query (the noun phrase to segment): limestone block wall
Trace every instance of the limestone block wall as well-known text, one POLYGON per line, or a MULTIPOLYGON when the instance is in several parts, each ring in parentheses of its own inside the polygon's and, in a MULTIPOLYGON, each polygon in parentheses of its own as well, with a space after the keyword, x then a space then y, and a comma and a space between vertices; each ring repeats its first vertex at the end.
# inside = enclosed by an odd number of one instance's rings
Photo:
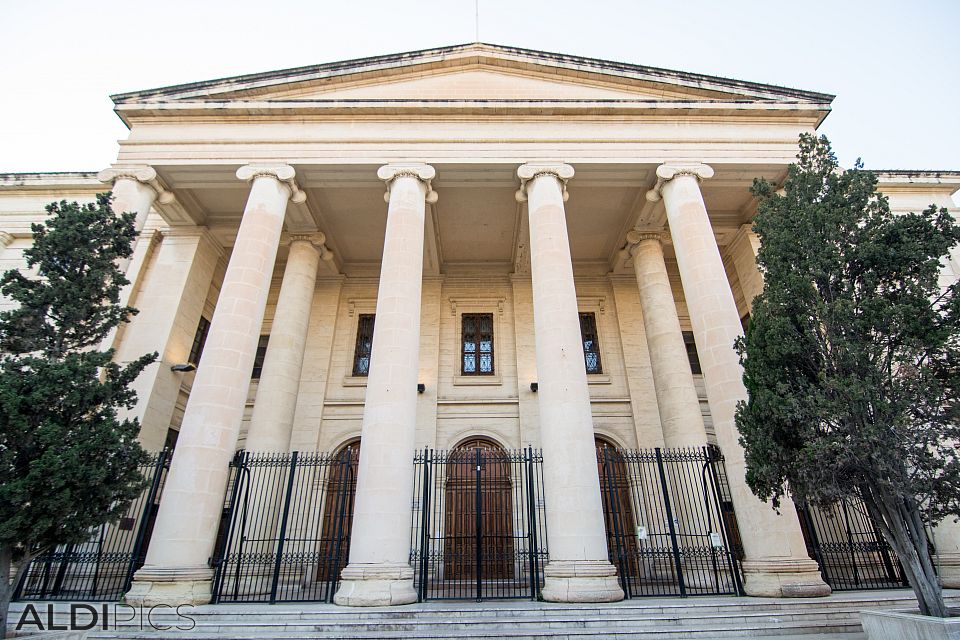
MULTIPOLYGON (((425 277, 422 297, 419 382, 426 388, 418 397, 417 446, 449 449, 469 437, 486 436, 509 448, 538 446, 549 426, 539 424, 536 396, 529 384, 537 381, 533 328, 532 299, 529 277, 477 273, 425 277), (463 313, 490 313, 494 317, 495 374, 491 376, 461 376, 461 325, 463 313)), ((376 278, 341 277, 318 280, 311 316, 291 445, 292 450, 334 450, 360 435, 366 379, 351 375, 360 314, 375 313, 377 286, 376 278)), ((636 285, 629 277, 581 277, 576 281, 579 310, 596 314, 603 374, 588 376, 596 432, 624 447, 662 447, 662 437, 636 285)), ((248 418, 257 386, 252 382, 248 418)), ((269 310, 263 333, 269 330, 269 310)))

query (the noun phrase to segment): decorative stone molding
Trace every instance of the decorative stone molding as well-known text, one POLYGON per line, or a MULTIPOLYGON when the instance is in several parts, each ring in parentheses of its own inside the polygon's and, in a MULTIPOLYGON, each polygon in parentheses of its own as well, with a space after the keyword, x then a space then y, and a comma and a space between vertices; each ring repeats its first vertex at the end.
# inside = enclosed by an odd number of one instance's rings
POLYGON ((646 199, 651 202, 657 202, 662 198, 661 192, 663 185, 676 177, 686 175, 695 177, 699 181, 713 177, 714 171, 711 166, 701 163, 670 163, 661 165, 656 169, 657 181, 653 188, 646 193, 646 199))
POLYGON ((261 176, 269 176, 287 185, 291 192, 290 200, 294 203, 302 203, 306 201, 306 194, 300 188, 295 179, 295 170, 292 166, 284 164, 280 165, 270 165, 250 164, 241 167, 237 170, 236 175, 238 179, 249 182, 261 176))
POLYGON ((5 231, 0 231, 0 248, 6 248, 14 241, 15 237, 11 234, 5 231))
POLYGON ((505 298, 497 297, 499 298, 449 298, 449 302, 451 307, 451 316, 457 316, 458 306, 462 307, 479 308, 489 308, 496 305, 498 315, 502 315, 504 311, 505 298))
POLYGON ((574 168, 568 164, 558 162, 554 163, 535 163, 525 163, 518 168, 517 173, 521 183, 520 188, 515 195, 517 202, 525 202, 527 198, 527 184, 539 177, 548 175, 554 177, 560 182, 564 203, 570 198, 567 189, 567 183, 575 174, 574 168))
POLYGON ((377 176, 386 183, 386 191, 384 195, 385 202, 389 203, 391 187, 393 182, 398 178, 405 177, 412 177, 426 185, 426 195, 425 199, 428 204, 435 204, 438 200, 438 195, 432 188, 432 181, 436 176, 436 171, 432 166, 422 163, 391 163, 378 168, 377 176))

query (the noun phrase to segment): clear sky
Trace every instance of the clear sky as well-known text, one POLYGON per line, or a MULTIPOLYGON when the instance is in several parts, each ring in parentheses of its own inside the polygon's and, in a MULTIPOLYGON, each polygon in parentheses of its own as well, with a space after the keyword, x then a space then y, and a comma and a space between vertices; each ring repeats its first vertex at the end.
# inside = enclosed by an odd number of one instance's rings
MULTIPOLYGON (((845 166, 861 156, 868 168, 960 169, 960 0, 915 0, 907 3, 882 0, 712 0, 605 1, 595 0, 480 0, 479 37, 481 41, 729 77, 836 94, 833 111, 822 127, 845 166)), ((125 127, 112 111, 109 94, 220 77, 475 41, 475 0, 310 1, 104 0, 89 2, 42 0, 0 0, 0 68, 3 80, 0 104, 0 172, 98 170, 115 160, 118 140, 127 136, 125 127)))

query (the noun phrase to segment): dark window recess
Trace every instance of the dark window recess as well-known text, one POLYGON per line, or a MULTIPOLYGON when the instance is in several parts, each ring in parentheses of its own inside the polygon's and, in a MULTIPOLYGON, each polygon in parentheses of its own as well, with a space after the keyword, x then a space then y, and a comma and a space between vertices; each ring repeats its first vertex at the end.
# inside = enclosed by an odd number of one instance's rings
POLYGON ((198 324, 188 359, 188 362, 196 365, 199 361, 206 341, 210 326, 210 321, 203 317, 201 317, 198 324))
POLYGON ((164 449, 166 449, 172 452, 175 448, 179 435, 179 430, 171 428, 168 428, 165 439, 164 449))
POLYGON ((251 379, 259 379, 261 375, 269 339, 269 335, 261 335, 258 342, 251 379))
POLYGON ((462 314, 462 359, 461 375, 494 375, 493 331, 493 314, 488 313, 462 314))
POLYGON ((373 334, 375 321, 375 314, 360 314, 358 318, 358 326, 352 374, 354 376, 368 376, 371 358, 373 334))
POLYGON ((692 331, 683 331, 682 333, 691 369, 693 374, 698 375, 702 374, 700 363, 697 352, 694 335, 692 331))
POLYGON ((595 314, 591 312, 589 313, 580 313, 579 315, 586 370, 587 374, 602 374, 602 367, 597 327, 595 314))

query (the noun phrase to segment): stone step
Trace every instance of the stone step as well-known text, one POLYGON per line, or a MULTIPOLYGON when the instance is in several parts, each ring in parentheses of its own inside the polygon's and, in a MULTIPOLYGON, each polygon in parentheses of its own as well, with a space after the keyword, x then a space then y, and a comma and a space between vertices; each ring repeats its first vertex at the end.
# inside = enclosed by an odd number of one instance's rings
MULTIPOLYGON (((740 612, 770 612, 787 611, 794 612, 871 607, 880 608, 902 608, 916 606, 912 596, 904 595, 896 597, 876 598, 831 598, 808 600, 783 600, 747 598, 733 598, 726 600, 637 600, 606 605, 560 605, 551 603, 513 602, 458 603, 454 605, 432 603, 389 608, 349 609, 328 605, 309 603, 208 605, 191 609, 190 616, 196 619, 276 620, 281 619, 309 620, 314 619, 341 621, 380 619, 413 619, 422 621, 455 617, 490 618, 509 618, 519 616, 567 616, 572 617, 599 616, 614 612, 619 615, 652 615, 697 616, 709 613, 740 612)), ((175 619, 175 615, 165 614, 162 610, 152 614, 155 620, 175 619)), ((63 603, 57 603, 56 619, 67 618, 63 603)), ((19 612, 26 603, 13 603, 11 612, 19 612)), ((948 596, 947 601, 952 604, 960 604, 960 596, 948 596)), ((41 610, 47 603, 34 603, 41 610)))
MULTIPOLYGON (((816 634, 834 634, 843 638, 856 637, 862 630, 858 622, 830 623, 812 628, 809 624, 788 622, 780 623, 774 627, 745 624, 733 625, 711 625, 700 627, 679 626, 654 629, 631 629, 619 627, 574 628, 567 626, 520 630, 477 628, 471 629, 468 633, 450 633, 446 630, 402 631, 387 630, 371 631, 318 630, 309 632, 308 638, 322 640, 448 640, 468 638, 472 640, 542 640, 549 638, 556 640, 626 639, 671 640, 683 638, 690 640, 706 640, 728 638, 750 638, 754 640, 764 637, 782 639, 790 636, 808 639, 816 634)), ((306 637, 302 629, 291 631, 251 629, 246 632, 203 631, 129 632, 122 630, 114 632, 92 632, 87 636, 87 640, 174 640, 209 640, 229 638, 233 640, 292 640, 306 637)))
MULTIPOLYGON (((704 613, 694 616, 669 614, 625 615, 616 611, 610 611, 598 616, 518 616, 489 618, 466 616, 427 620, 413 619, 379 619, 337 620, 321 617, 313 617, 302 619, 270 619, 250 620, 223 616, 216 618, 206 617, 193 619, 197 629, 240 630, 246 628, 256 628, 322 630, 333 627, 345 630, 405 630, 436 627, 451 629, 541 627, 558 627, 562 626, 583 627, 607 626, 612 627, 652 627, 682 624, 690 625, 744 623, 773 625, 786 621, 820 621, 858 619, 860 608, 829 608, 811 610, 776 612, 746 612, 704 613)), ((178 625, 185 619, 152 617, 154 623, 178 625)), ((139 623, 120 625, 127 628, 137 628, 139 623)))
MULTIPOLYGON (((561 604, 524 601, 423 603, 394 608, 348 609, 325 604, 310 603, 205 605, 186 612, 197 624, 192 630, 142 630, 138 618, 109 631, 95 630, 88 633, 88 639, 135 638, 142 640, 228 638, 239 640, 287 640, 293 638, 341 638, 345 640, 377 640, 383 638, 418 640, 505 638, 511 640, 630 638, 673 639, 749 638, 754 639, 796 637, 808 640, 834 633, 847 640, 857 640, 861 631, 858 612, 864 609, 910 609, 917 605, 910 591, 899 591, 849 593, 808 600, 733 597, 635 600, 605 604, 561 604)), ((160 609, 149 617, 157 626, 182 624, 185 620, 160 609)), ((64 623, 68 616, 65 603, 57 603, 55 620, 64 623)), ((960 591, 947 591, 946 600, 953 606, 960 605, 960 591)), ((14 624, 26 603, 12 604, 10 622, 14 624)), ((44 619, 47 603, 34 603, 44 619)))

